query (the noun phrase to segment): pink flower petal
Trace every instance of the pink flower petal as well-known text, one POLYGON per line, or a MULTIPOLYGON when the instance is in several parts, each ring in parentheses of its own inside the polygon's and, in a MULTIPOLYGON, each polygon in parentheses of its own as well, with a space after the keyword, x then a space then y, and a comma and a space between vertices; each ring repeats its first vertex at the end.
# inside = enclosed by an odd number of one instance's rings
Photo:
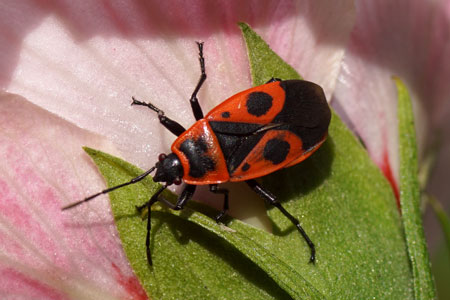
POLYGON ((357 15, 356 26, 352 34, 348 51, 345 57, 335 94, 336 107, 347 118, 366 145, 371 156, 390 179, 395 191, 398 184, 398 140, 396 108, 397 98, 395 87, 391 79, 392 75, 399 76, 407 85, 415 101, 415 105, 419 143, 419 149, 423 149, 425 139, 431 137, 427 124, 438 126, 443 123, 450 112, 448 101, 450 94, 449 80, 450 76, 450 3, 444 0, 434 1, 408 0, 364 1, 356 1, 357 15))
POLYGON ((167 151, 174 137, 159 125, 154 113, 141 107, 130 107, 131 96, 153 103, 187 127, 194 122, 188 100, 199 78, 199 70, 195 40, 205 41, 206 69, 209 77, 198 96, 205 112, 235 93, 251 86, 247 55, 237 21, 245 21, 255 28, 281 56, 298 69, 304 77, 324 85, 328 95, 332 93, 344 49, 352 24, 352 1, 343 1, 334 4, 327 1, 270 1, 263 4, 259 1, 223 1, 212 3, 208 1, 170 1, 166 2, 136 1, 65 1, 59 0, 47 5, 30 1, 8 1, 0 13, 0 42, 5 51, 0 51, 0 65, 4 71, 0 82, 8 91, 23 95, 32 102, 83 128, 108 137, 123 154, 127 160, 145 168, 153 164, 155 154, 167 151))
POLYGON ((3 93, 0 97, 0 159, 2 163, 0 169, 0 293, 14 299, 132 299, 145 299, 145 295, 128 264, 121 247, 106 198, 85 205, 79 209, 65 212, 60 211, 62 206, 102 188, 104 184, 95 168, 81 147, 88 144, 94 147, 105 149, 112 153, 117 153, 114 147, 99 136, 80 129, 30 103, 21 97, 3 93))
MULTIPOLYGON (((23 95, 31 102, 83 128, 108 138, 121 153, 123 158, 145 169, 154 164, 157 154, 168 151, 175 137, 160 125, 154 113, 142 107, 130 107, 131 96, 152 102, 187 128, 194 120, 188 100, 200 76, 195 40, 203 41, 208 78, 199 94, 200 102, 205 113, 228 97, 251 86, 250 73, 245 45, 237 24, 240 20, 249 23, 280 55, 306 78, 323 85, 328 96, 332 93, 345 47, 353 22, 353 1, 269 1, 210 1, 71 1, 57 0, 44 4, 38 1, 6 0, 0 13, 0 56, 0 85, 8 91, 23 95)), ((265 209, 258 198, 259 209, 253 209, 250 218, 255 215, 265 215, 265 209)), ((200 190, 195 199, 209 199, 217 203, 211 195, 200 190)), ((231 214, 241 216, 232 209, 231 214)))

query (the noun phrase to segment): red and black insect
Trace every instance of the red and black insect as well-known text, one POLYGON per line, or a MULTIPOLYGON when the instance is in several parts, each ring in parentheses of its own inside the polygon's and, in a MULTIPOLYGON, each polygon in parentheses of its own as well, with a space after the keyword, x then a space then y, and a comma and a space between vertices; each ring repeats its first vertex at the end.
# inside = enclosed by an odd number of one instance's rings
POLYGON ((181 210, 192 197, 198 185, 208 185, 211 192, 224 195, 223 210, 214 218, 217 222, 225 215, 229 207, 227 189, 219 188, 218 184, 229 181, 245 181, 258 195, 277 208, 294 224, 311 249, 310 263, 315 261, 315 246, 295 217, 285 210, 275 196, 260 185, 255 179, 283 168, 295 165, 308 157, 320 147, 326 139, 331 113, 322 88, 314 83, 301 80, 282 80, 273 78, 263 85, 248 89, 233 96, 226 100, 204 116, 196 95, 206 78, 203 50, 203 43, 198 43, 201 77, 190 99, 192 110, 197 121, 187 130, 177 122, 167 117, 164 112, 152 104, 139 101, 133 97, 132 105, 146 106, 157 113, 161 124, 178 137, 172 145, 170 154, 159 154, 159 160, 155 166, 128 182, 104 190, 63 208, 68 209, 124 186, 138 182, 157 169, 153 181, 163 183, 162 187, 143 205, 136 208, 140 211, 147 206, 148 214, 146 244, 148 263, 152 264, 150 250, 151 206, 159 200, 172 209, 181 210), (179 185, 183 180, 186 184, 176 203, 172 203, 159 196, 165 188, 173 184, 179 185))

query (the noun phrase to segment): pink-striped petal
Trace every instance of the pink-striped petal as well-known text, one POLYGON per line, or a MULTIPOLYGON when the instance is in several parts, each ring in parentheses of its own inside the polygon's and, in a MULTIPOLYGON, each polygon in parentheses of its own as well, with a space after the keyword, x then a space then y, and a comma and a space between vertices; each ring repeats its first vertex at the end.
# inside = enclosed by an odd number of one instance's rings
POLYGON ((118 153, 112 145, 99 136, 81 129, 47 112, 18 96, 1 93, 0 100, 0 157, 1 163, 0 171, 0 298, 5 299, 146 299, 145 295, 127 262, 120 244, 111 214, 108 201, 104 198, 85 205, 79 209, 62 212, 61 207, 102 188, 103 184, 97 173, 96 168, 80 147, 87 144, 118 153))

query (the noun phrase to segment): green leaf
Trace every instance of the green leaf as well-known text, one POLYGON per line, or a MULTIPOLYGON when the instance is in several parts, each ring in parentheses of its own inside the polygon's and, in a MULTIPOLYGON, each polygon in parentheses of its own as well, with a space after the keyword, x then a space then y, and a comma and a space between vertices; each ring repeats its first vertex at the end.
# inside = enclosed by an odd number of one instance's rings
MULTIPOLYGON (((308 263, 310 252, 303 239, 288 220, 276 210, 270 209, 269 214, 274 226, 272 234, 233 219, 228 220, 227 227, 218 225, 210 218, 218 213, 202 205, 191 202, 189 207, 180 212, 174 212, 155 205, 152 211, 152 245, 153 269, 147 265, 145 251, 146 219, 136 213, 135 206, 148 200, 158 186, 149 179, 110 193, 111 204, 123 246, 133 268, 150 297, 154 299, 371 299, 413 299, 412 280, 401 223, 391 188, 379 169, 371 162, 365 150, 337 116, 333 114, 328 139, 318 151, 303 163, 264 178, 264 182, 279 198, 289 212, 300 219, 301 224, 315 243, 317 250, 316 265, 308 263)), ((245 24, 240 24, 248 47, 254 84, 259 84, 273 77, 288 79, 299 78, 298 74, 271 51, 265 42, 245 24)), ((142 173, 139 169, 119 159, 91 149, 87 149, 107 181, 108 186, 114 186, 142 173)), ((176 196, 168 192, 163 196, 174 202, 176 196)), ((229 197, 240 197, 232 192, 229 197)))
POLYGON ((425 238, 423 230, 422 219, 420 205, 420 190, 418 178, 418 165, 416 143, 416 139, 412 106, 408 92, 404 84, 397 78, 395 78, 398 94, 399 145, 400 159, 400 201, 402 213, 402 219, 405 232, 407 246, 409 258, 413 274, 414 289, 415 299, 435 299, 436 295, 425 238))

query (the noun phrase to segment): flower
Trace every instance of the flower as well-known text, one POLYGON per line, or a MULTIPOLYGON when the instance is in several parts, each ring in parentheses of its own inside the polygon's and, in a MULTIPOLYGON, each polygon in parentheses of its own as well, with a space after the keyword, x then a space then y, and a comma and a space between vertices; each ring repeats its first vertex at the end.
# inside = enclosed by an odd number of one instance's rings
POLYGON ((0 285, 2 292, 17 298, 73 299, 145 299, 146 295, 133 273, 121 248, 106 197, 62 213, 60 207, 102 189, 103 182, 95 167, 81 149, 85 145, 115 154, 143 168, 153 165, 158 153, 167 152, 174 137, 161 127, 154 113, 143 108, 130 106, 132 96, 144 101, 150 101, 187 128, 194 120, 188 100, 200 76, 195 41, 205 41, 207 80, 199 95, 203 111, 207 111, 228 97, 252 85, 245 45, 236 22, 248 22, 277 53, 306 79, 320 83, 335 108, 361 138, 372 158, 392 184, 394 191, 398 189, 398 169, 396 109, 396 92, 390 76, 396 75, 404 79, 414 97, 420 124, 419 137, 422 145, 431 129, 421 129, 432 120, 430 128, 440 127, 448 114, 450 63, 448 29, 450 7, 448 1, 395 0, 391 1, 352 1, 211 1, 135 1, 31 2, 21 0, 4 2, 0 11, 0 84, 5 92, 0 95, 0 156, 2 163, 0 170, 0 285))

